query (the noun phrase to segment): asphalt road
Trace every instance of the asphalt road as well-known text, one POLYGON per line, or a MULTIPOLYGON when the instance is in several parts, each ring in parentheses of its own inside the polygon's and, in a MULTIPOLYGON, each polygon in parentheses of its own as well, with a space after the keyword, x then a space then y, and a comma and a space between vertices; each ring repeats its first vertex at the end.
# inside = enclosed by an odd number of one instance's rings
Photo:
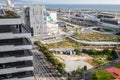
POLYGON ((36 49, 34 49, 33 52, 33 60, 34 70, 35 76, 35 80, 61 80, 61 76, 52 66, 49 62, 47 62, 44 55, 36 49))

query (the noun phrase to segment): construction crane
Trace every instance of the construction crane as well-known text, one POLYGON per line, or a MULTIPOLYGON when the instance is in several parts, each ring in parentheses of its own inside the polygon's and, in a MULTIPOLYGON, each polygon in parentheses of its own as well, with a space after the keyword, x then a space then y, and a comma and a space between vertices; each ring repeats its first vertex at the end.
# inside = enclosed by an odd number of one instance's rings
POLYGON ((10 7, 14 7, 14 5, 12 5, 11 0, 7 0, 7 6, 10 7))

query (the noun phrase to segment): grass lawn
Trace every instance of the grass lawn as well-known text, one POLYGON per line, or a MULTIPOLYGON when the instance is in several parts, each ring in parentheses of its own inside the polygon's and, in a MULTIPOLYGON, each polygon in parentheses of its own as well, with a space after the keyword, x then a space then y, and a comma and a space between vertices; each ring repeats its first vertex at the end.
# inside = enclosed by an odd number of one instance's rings
POLYGON ((114 67, 119 68, 120 68, 120 64, 118 64, 114 67))
POLYGON ((80 34, 76 33, 74 36, 75 38, 80 39, 88 40, 93 41, 119 41, 119 38, 117 36, 105 34, 102 34, 94 32, 89 32, 91 33, 86 33, 80 34))
POLYGON ((86 61, 88 62, 94 66, 97 67, 95 66, 99 66, 107 63, 117 58, 115 57, 112 50, 106 49, 105 49, 101 51, 96 50, 92 49, 90 50, 84 50, 83 53, 87 54, 93 58, 92 60, 86 61))
POLYGON ((5 10, 5 15, 3 16, 0 15, 0 18, 19 18, 19 16, 15 13, 13 11, 7 10, 6 12, 5 10))
POLYGON ((95 71, 92 76, 92 80, 115 80, 111 75, 104 70, 98 70, 100 71, 95 71))
POLYGON ((106 55, 90 55, 93 59, 86 61, 95 67, 102 65, 103 65, 110 62, 110 60, 106 59, 109 57, 106 55))
POLYGON ((78 29, 78 26, 77 28, 74 26, 67 24, 67 27, 66 27, 68 31, 82 31, 80 30, 82 29, 80 25, 78 29))
POLYGON ((61 42, 51 44, 47 44, 45 45, 48 49, 57 48, 75 48, 79 46, 83 46, 81 45, 83 44, 75 42, 70 40, 71 39, 66 38, 61 42))
POLYGON ((92 55, 93 58, 92 63, 94 66, 99 66, 107 63, 110 62, 107 58, 107 56, 105 55, 97 55, 99 56, 95 55, 92 55))

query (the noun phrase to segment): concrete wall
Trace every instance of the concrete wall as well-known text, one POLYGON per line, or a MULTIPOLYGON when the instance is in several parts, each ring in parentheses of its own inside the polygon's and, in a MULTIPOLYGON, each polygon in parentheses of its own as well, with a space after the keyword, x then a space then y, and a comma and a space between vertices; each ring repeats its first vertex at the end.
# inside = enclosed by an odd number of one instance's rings
POLYGON ((28 67, 18 68, 14 67, 14 68, 0 69, 0 74, 6 74, 18 72, 27 71, 34 70, 34 68, 32 67, 28 67))
POLYGON ((32 45, 31 44, 29 45, 21 45, 17 46, 11 45, 6 45, 0 46, 0 52, 7 51, 12 51, 19 50, 32 49, 32 45))
POLYGON ((7 63, 20 61, 24 61, 33 60, 33 56, 25 56, 21 57, 6 57, 0 58, 0 64, 3 63, 7 63))
POLYGON ((22 23, 21 18, 9 18, 7 19, 0 19, 0 25, 10 25, 21 24, 22 23))
POLYGON ((30 38, 31 36, 31 34, 29 33, 21 33, 17 34, 9 33, 0 33, 0 39, 7 39, 20 38, 25 38, 23 37, 30 38))
POLYGON ((34 76, 30 77, 22 78, 17 78, 5 79, 6 80, 34 80, 34 76))

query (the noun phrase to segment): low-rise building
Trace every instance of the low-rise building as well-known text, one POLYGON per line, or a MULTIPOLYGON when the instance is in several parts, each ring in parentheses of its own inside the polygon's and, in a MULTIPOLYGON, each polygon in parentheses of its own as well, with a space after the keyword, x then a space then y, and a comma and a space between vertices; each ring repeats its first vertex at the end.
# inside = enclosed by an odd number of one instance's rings
POLYGON ((119 21, 117 19, 105 18, 104 19, 100 19, 101 25, 101 26, 110 28, 119 29, 120 27, 119 21))
POLYGON ((108 73, 112 75, 115 79, 120 80, 120 69, 119 68, 111 67, 113 68, 109 68, 105 69, 108 73))
POLYGON ((55 12, 51 12, 47 11, 46 14, 45 18, 46 22, 47 30, 47 34, 50 35, 58 34, 59 32, 59 30, 57 22, 57 13, 55 12))

